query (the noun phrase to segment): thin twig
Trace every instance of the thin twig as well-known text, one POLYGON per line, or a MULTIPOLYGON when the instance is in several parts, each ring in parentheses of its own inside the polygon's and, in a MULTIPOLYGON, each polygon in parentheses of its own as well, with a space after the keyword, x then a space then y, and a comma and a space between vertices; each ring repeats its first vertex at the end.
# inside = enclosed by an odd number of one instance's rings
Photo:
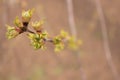
POLYGON ((35 32, 31 31, 32 30, 27 29, 27 32, 35 34, 35 32))
MULTIPOLYGON (((76 40, 77 38, 77 32, 75 22, 74 18, 75 19, 74 17, 73 4, 72 0, 66 0, 68 13, 68 18, 70 29, 73 37, 74 36, 76 40)), ((83 68, 82 68, 80 59, 78 54, 80 53, 77 51, 77 55, 73 55, 78 58, 79 66, 80 66, 80 70, 82 77, 81 75, 82 79, 82 80, 86 80, 86 75, 83 68)))
POLYGON ((103 43, 105 52, 105 54, 108 64, 109 65, 112 72, 114 76, 115 80, 120 80, 117 70, 114 63, 113 62, 110 49, 109 44, 108 36, 107 31, 107 30, 106 26, 107 28, 106 23, 104 16, 103 11, 100 0, 95 0, 96 7, 97 9, 98 15, 100 19, 101 27, 103 39, 103 43))

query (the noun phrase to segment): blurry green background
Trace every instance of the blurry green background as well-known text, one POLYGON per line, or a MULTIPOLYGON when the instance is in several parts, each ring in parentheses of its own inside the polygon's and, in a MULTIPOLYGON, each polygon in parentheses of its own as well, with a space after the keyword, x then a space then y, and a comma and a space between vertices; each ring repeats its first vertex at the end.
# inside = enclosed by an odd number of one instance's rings
MULTIPOLYGON (((103 38, 101 29, 101 25, 95 3, 95 0, 73 0, 73 7, 76 26, 77 32, 77 37, 83 41, 83 45, 81 46, 80 47, 79 51, 74 51, 67 49, 67 48, 59 53, 55 53, 53 50, 53 46, 50 44, 48 44, 48 49, 44 51, 42 50, 34 50, 32 46, 30 46, 30 42, 25 34, 23 34, 12 40, 7 40, 5 36, 6 29, 5 24, 13 25, 13 21, 16 15, 21 16, 21 12, 24 8, 26 10, 28 9, 35 8, 36 10, 32 18, 32 21, 39 20, 45 18, 47 19, 44 28, 48 31, 51 36, 57 35, 62 28, 70 33, 70 29, 68 19, 68 13, 66 0, 0 0, 0 80, 116 80, 112 71, 107 61, 106 54, 103 46, 103 38)), ((102 6, 105 19, 107 28, 107 32, 109 41, 109 45, 112 57, 112 60, 115 65, 116 70, 119 76, 120 74, 120 0, 100 0, 102 6)))

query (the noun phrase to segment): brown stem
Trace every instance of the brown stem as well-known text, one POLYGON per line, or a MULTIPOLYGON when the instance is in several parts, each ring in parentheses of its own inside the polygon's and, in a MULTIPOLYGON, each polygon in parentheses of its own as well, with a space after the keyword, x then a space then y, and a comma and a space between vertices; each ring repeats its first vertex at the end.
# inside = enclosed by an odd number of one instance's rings
POLYGON ((35 34, 35 32, 31 31, 32 30, 27 29, 27 32, 35 34))
POLYGON ((103 10, 101 3, 101 1, 99 0, 95 0, 95 3, 98 14, 99 18, 100 18, 101 28, 103 39, 103 45, 105 52, 105 54, 108 64, 109 65, 112 72, 114 76, 115 80, 120 80, 119 74, 117 70, 116 65, 115 66, 114 62, 112 58, 112 57, 111 53, 112 55, 109 44, 109 40, 107 32, 107 27, 105 18, 103 10))
MULTIPOLYGON (((47 42, 49 42, 53 43, 53 40, 52 39, 48 39, 44 38, 43 40, 47 42)), ((35 34, 36 33, 28 29, 25 31, 31 33, 35 34)))

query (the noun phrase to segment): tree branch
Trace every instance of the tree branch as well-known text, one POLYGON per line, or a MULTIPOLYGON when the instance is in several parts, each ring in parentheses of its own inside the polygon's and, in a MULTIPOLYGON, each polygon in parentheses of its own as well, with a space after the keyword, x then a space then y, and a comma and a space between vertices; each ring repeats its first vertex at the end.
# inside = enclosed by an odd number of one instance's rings
MULTIPOLYGON (((72 0, 66 0, 68 13, 68 18, 70 29, 73 37, 74 36, 76 40, 77 38, 77 32, 75 22, 74 18, 75 19, 74 17, 73 4, 72 0)), ((86 75, 83 68, 82 69, 80 58, 78 54, 81 52, 77 51, 77 55, 73 55, 78 58, 78 60, 80 68, 80 72, 82 76, 81 75, 82 79, 82 80, 86 80, 86 75)))
POLYGON ((106 23, 104 16, 103 11, 100 0, 95 0, 96 7, 97 9, 98 15, 100 19, 101 27, 103 39, 103 43, 105 52, 105 54, 108 64, 109 65, 112 72, 114 76, 115 80, 120 80, 117 70, 114 63, 113 62, 110 49, 109 44, 108 36, 107 31, 107 30, 106 26, 107 28, 106 23))

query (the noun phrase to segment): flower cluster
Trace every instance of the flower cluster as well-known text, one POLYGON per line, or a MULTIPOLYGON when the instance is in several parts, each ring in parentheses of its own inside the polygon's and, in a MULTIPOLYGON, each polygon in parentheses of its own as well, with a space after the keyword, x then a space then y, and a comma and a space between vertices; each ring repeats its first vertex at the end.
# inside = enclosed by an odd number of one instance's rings
POLYGON ((46 48, 45 44, 48 42, 52 43, 55 46, 54 51, 58 52, 62 50, 63 50, 66 45, 70 48, 75 49, 76 49, 83 43, 79 40, 75 40, 75 38, 71 36, 66 32, 63 30, 61 30, 60 34, 52 38, 49 38, 47 31, 43 30, 43 26, 45 22, 44 18, 43 20, 36 21, 31 23, 31 25, 33 29, 33 31, 28 29, 28 25, 30 21, 34 11, 34 9, 30 9, 32 10, 24 11, 22 13, 22 20, 21 20, 17 17, 15 18, 14 23, 15 27, 12 27, 8 25, 6 25, 7 27, 7 31, 6 35, 8 39, 10 39, 14 38, 20 34, 25 32, 29 32, 28 33, 27 35, 30 40, 31 44, 34 48, 35 49, 44 49, 46 48))
POLYGON ((7 33, 6 34, 8 39, 10 39, 14 38, 18 35, 22 33, 27 31, 27 27, 29 22, 31 18, 33 13, 33 8, 32 10, 24 11, 22 13, 22 21, 17 17, 15 18, 14 23, 15 27, 14 27, 7 25, 6 24, 7 29, 7 33))
POLYGON ((29 32, 28 36, 31 41, 31 45, 35 48, 33 49, 40 49, 38 48, 45 49, 45 45, 44 47, 46 40, 44 39, 47 39, 47 32, 43 32, 39 34, 35 33, 36 34, 30 33, 29 32))

